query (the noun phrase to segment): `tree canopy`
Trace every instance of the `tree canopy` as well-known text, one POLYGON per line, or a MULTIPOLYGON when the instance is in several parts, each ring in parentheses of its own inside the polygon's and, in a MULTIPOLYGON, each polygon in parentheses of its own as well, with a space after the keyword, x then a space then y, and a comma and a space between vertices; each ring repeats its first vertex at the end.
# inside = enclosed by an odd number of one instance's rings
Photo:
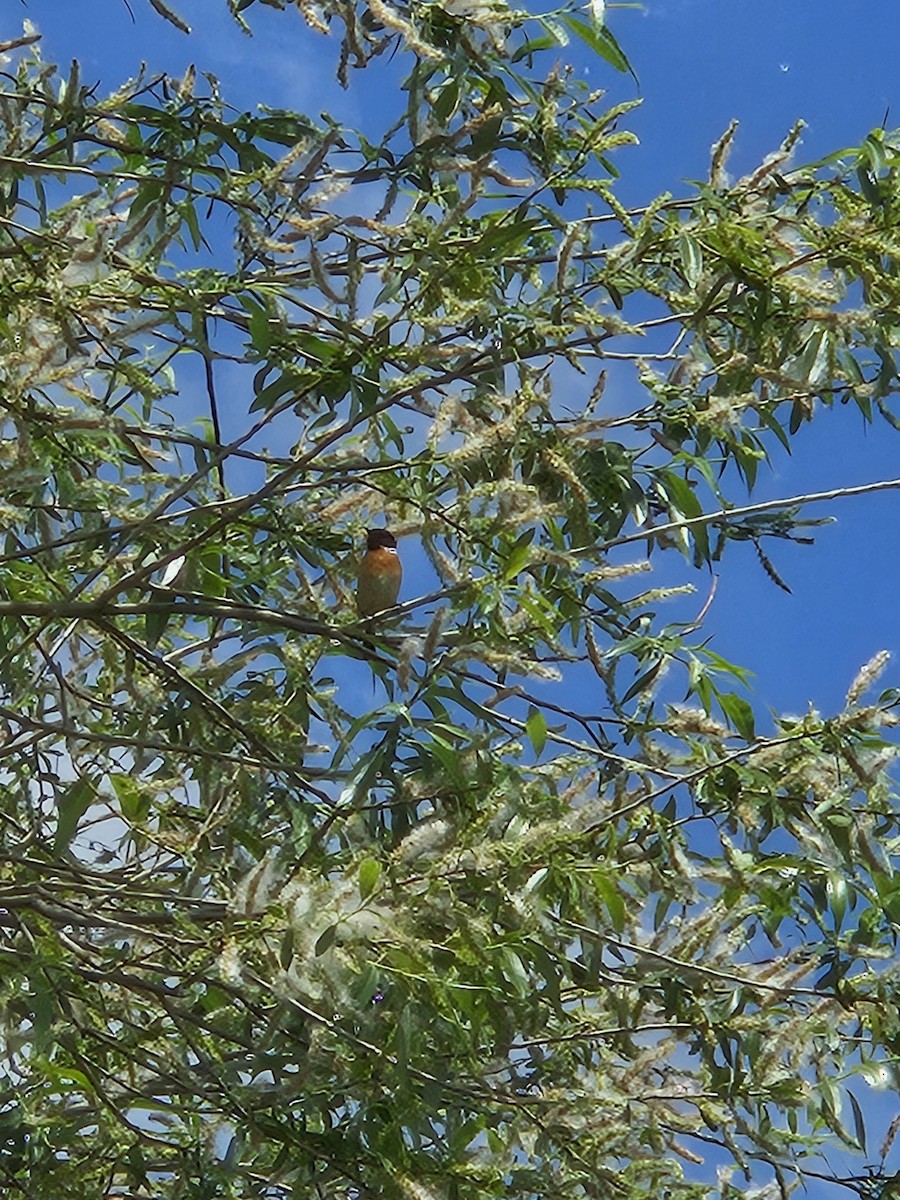
MULTIPOLYGON (((871 1088, 894 1086, 898 1042, 898 813, 891 778, 898 694, 876 689, 885 654, 863 667, 840 713, 759 716, 742 667, 719 656, 704 630, 705 598, 737 540, 755 546, 766 586, 787 586, 767 548, 808 539, 815 511, 753 497, 774 453, 825 408, 854 404, 867 422, 898 426, 900 140, 885 129, 815 164, 795 161, 799 126, 748 176, 727 175, 732 126, 713 149, 707 181, 626 211, 615 190, 627 162, 629 112, 566 71, 566 39, 585 42, 609 75, 633 69, 598 5, 530 16, 497 0, 298 2, 318 52, 331 51, 340 82, 383 105, 383 135, 262 105, 250 114, 229 107, 227 80, 137 74, 110 95, 45 62, 31 32, 9 44, 0 78, 0 515, 0 1011, 0 1179, 5 1195, 450 1200, 781 1196, 834 1175, 824 1154, 842 1147, 878 1165, 843 1178, 860 1195, 896 1194, 890 1147, 867 1144, 871 1088), (435 587, 376 619, 357 619, 352 589, 366 528, 385 524, 435 587)), ((231 0, 236 18, 253 26, 254 2, 231 0)))

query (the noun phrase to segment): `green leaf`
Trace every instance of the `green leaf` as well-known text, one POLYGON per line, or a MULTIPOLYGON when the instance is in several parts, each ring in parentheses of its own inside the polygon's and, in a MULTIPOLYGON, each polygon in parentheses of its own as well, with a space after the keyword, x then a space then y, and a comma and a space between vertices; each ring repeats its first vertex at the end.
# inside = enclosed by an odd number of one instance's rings
POLYGON ((558 39, 551 34, 547 34, 536 38, 528 40, 517 48, 509 60, 514 64, 525 58, 530 58, 535 54, 559 45, 558 39))
POLYGON ((81 777, 66 788, 58 800, 57 822, 53 845, 54 854, 60 855, 67 851, 77 831, 79 822, 96 797, 96 788, 86 777, 81 777))
POLYGON ((450 1143, 453 1152, 458 1154, 463 1151, 484 1131, 487 1119, 484 1115, 477 1115, 463 1121, 461 1125, 453 1131, 450 1143))
POLYGON ((507 947, 502 947, 500 954, 500 971, 503 977, 509 984, 517 996, 523 997, 531 993, 532 987, 530 976, 521 959, 514 949, 507 947))
POLYGON ((755 717, 751 706, 746 699, 734 693, 717 693, 717 700, 726 718, 735 730, 747 741, 753 741, 755 737, 755 717))
POLYGON ((366 857, 360 865, 358 873, 358 888, 361 899, 365 900, 371 895, 380 877, 382 870, 381 864, 375 859, 366 857))
POLYGON ((435 118, 441 125, 445 125, 455 113, 459 103, 459 82, 452 78, 442 88, 433 102, 432 109, 435 118))
POLYGON ((540 756, 546 744, 548 727, 542 712, 534 706, 530 706, 526 722, 526 731, 536 756, 540 756))
POLYGON ((833 871, 829 873, 826 885, 826 894, 828 905, 833 917, 835 931, 839 932, 843 925, 848 903, 848 887, 847 882, 839 872, 833 871))
POLYGON ((702 515, 702 506, 693 487, 688 480, 672 471, 664 470, 659 472, 657 479, 659 488, 670 501, 677 514, 673 514, 673 519, 677 520, 679 516, 694 518, 702 515))
POLYGON ((648 689, 659 673, 663 664, 663 660, 661 659, 654 663, 636 679, 621 698, 620 704, 625 704, 636 696, 648 689))
POLYGON ((623 898, 613 881, 603 872, 598 870, 593 873, 594 885, 609 914, 611 923, 616 933, 620 933, 624 930, 626 918, 626 910, 623 898))
POLYGON ((597 54, 618 71, 631 74, 637 83, 637 77, 630 63, 616 40, 606 26, 598 27, 589 25, 573 16, 562 16, 563 23, 597 54))
POLYGON ((334 943, 338 927, 337 922, 326 928, 316 941, 313 952, 316 957, 323 955, 334 943))
POLYGON ((110 773, 108 777, 118 800, 120 810, 125 821, 131 826, 140 825, 145 822, 150 806, 150 797, 132 776, 119 773, 110 773))
POLYGON ((248 330, 253 348, 260 357, 266 356, 273 345, 273 337, 277 324, 273 314, 269 309, 255 301, 253 297, 245 295, 238 298, 249 314, 248 330))
POLYGON ((534 537, 534 530, 529 530, 519 537, 506 557, 501 574, 501 581, 507 582, 517 576, 531 559, 530 545, 534 537))
POLYGON ((197 250, 205 243, 201 233, 195 205, 189 202, 181 206, 179 210, 188 229, 195 250, 197 250))
POLYGON ((285 396, 295 389, 295 379, 289 371, 280 375, 270 383, 258 389, 255 398, 250 407, 250 411, 267 410, 273 408, 285 396))
POLYGON ((171 614, 166 610, 157 610, 146 613, 144 620, 144 634, 147 646, 152 649, 157 646, 170 620, 171 614))
POLYGON ((678 238, 679 254, 686 281, 691 288, 695 288, 702 274, 703 268, 703 255, 701 245, 694 239, 687 234, 683 234, 678 238))

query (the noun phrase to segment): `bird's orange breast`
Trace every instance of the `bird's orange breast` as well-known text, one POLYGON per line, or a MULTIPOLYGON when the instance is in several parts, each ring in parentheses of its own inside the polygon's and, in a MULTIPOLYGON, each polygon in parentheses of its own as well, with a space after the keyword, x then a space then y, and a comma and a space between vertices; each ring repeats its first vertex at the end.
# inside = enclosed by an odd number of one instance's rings
POLYGON ((381 547, 367 551, 361 563, 358 578, 357 599, 357 609, 360 616, 369 616, 391 607, 397 602, 402 576, 402 568, 396 550, 381 547))

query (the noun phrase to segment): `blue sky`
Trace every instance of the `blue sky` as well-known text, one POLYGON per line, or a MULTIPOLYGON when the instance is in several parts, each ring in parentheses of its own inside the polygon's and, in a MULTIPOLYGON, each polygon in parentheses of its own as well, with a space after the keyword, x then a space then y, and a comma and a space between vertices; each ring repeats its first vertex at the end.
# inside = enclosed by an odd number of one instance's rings
MULTIPOLYGON (((798 161, 857 143, 888 114, 888 126, 900 124, 900 79, 895 62, 900 36, 900 9, 895 0, 866 0, 865 5, 822 0, 648 0, 644 10, 607 8, 609 23, 635 67, 641 85, 617 75, 575 43, 560 51, 593 86, 609 87, 611 102, 641 94, 644 106, 627 119, 642 144, 619 152, 620 195, 627 204, 639 204, 666 189, 678 195, 707 173, 710 147, 733 117, 741 123, 730 167, 735 176, 754 167, 800 117, 808 123, 798 161)), ((897 580, 896 492, 814 506, 809 516, 836 515, 836 523, 817 531, 813 548, 770 542, 769 555, 794 592, 788 597, 767 580, 750 546, 734 545, 722 566, 717 594, 705 627, 719 653, 754 670, 756 703, 795 712, 812 702, 826 712, 837 707, 858 667, 879 649, 898 650, 894 596, 897 580)), ((227 100, 249 110, 260 104, 331 113, 352 126, 379 115, 372 101, 374 79, 357 73, 344 93, 333 79, 333 56, 325 39, 308 31, 299 13, 254 5, 249 11, 257 35, 250 39, 235 26, 223 0, 171 0, 195 32, 188 38, 156 16, 147 0, 131 0, 134 21, 123 0, 29 0, 4 6, 0 37, 14 37, 26 17, 44 34, 43 57, 65 64, 74 57, 81 61, 83 78, 111 89, 145 60, 151 70, 181 74, 190 63, 219 77, 227 100)), ((792 458, 777 450, 772 474, 761 481, 757 498, 764 499, 900 476, 900 436, 883 424, 866 429, 854 409, 826 411, 795 439, 792 458)), ((431 588, 430 579, 417 588, 415 548, 407 547, 406 597, 431 588)), ((701 576, 693 609, 699 608, 709 584, 701 576)), ((884 683, 900 683, 900 665, 892 665, 884 683)))

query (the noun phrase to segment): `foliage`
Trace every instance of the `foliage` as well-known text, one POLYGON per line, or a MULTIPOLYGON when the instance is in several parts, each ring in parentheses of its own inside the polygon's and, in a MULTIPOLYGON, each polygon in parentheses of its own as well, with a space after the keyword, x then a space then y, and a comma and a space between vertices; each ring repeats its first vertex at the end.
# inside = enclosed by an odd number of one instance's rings
MULTIPOLYGON (((802 508, 752 503, 753 485, 818 407, 846 403, 895 425, 899 140, 884 130, 816 165, 791 164, 799 128, 750 176, 727 180, 728 130, 695 192, 625 212, 615 196, 630 103, 607 106, 558 65, 565 32, 588 42, 610 69, 631 70, 597 6, 538 19, 478 0, 395 8, 300 5, 314 29, 342 29, 341 78, 403 100, 380 138, 277 109, 236 113, 211 81, 140 76, 106 98, 21 45, 2 76, 0 214, 2 776, 0 1174, 6 1194, 183 1197, 735 1197, 748 1182, 782 1194, 822 1171, 821 1148, 866 1146, 866 1087, 893 1083, 900 1024, 897 1000, 897 814, 888 777, 897 695, 867 699, 884 660, 869 663, 836 716, 777 717, 760 732, 741 669, 718 657, 696 621, 665 617, 688 572, 723 560, 733 540, 751 541, 777 583, 766 545, 805 538, 802 508), (358 623, 350 600, 364 528, 386 520, 409 566, 420 545, 439 585, 381 620, 358 623), (399 48, 406 81, 394 91, 387 52, 399 48)), ((892 1179, 881 1169, 865 1186, 886 1195, 892 1179)))

